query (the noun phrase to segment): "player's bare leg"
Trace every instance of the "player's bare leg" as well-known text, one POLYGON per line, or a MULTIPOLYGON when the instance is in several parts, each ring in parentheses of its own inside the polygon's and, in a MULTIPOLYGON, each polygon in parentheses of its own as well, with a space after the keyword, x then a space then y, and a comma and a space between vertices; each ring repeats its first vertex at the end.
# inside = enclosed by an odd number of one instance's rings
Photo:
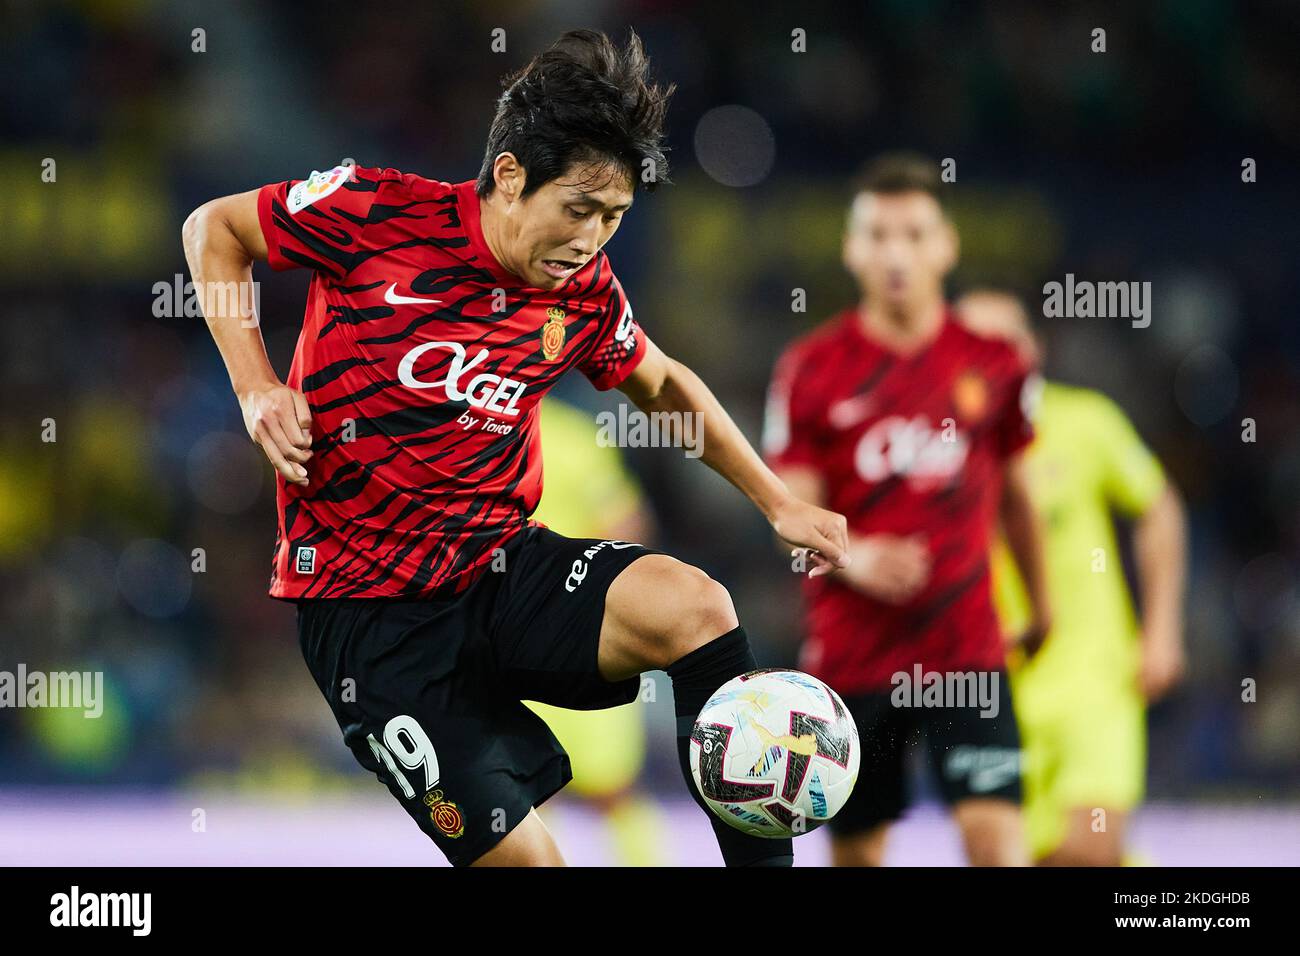
POLYGON ((598 665, 601 673, 610 682, 625 679, 653 669, 665 669, 678 659, 738 626, 738 620, 728 591, 702 571, 669 556, 652 554, 638 559, 619 574, 608 589, 599 643, 598 665))
POLYGON ((967 798, 954 803, 952 815, 961 832, 968 862, 973 866, 1026 866, 1029 862, 1026 849, 1020 807, 1009 800, 982 798, 967 798))
POLYGON ((550 832, 534 807, 527 816, 490 850, 470 865, 477 867, 531 867, 564 866, 565 862, 550 832))
POLYGON ((626 679, 651 669, 665 669, 671 677, 677 721, 678 760, 690 794, 709 818, 727 866, 789 866, 794 858, 790 839, 757 838, 731 827, 708 811, 693 782, 689 766, 689 738, 694 719, 708 698, 725 682, 757 666, 727 590, 700 570, 664 555, 646 555, 626 567, 608 588, 599 644, 598 666, 602 676, 611 681, 626 679))
POLYGON ((884 857, 890 823, 882 823, 867 831, 849 836, 834 836, 831 842, 831 865, 837 867, 880 867, 884 865, 884 857))
POLYGON ((1106 830, 1098 832, 1093 829, 1095 808, 1075 808, 1067 813, 1067 827, 1064 839, 1058 847, 1037 862, 1041 866, 1121 866, 1123 862, 1127 814, 1119 810, 1104 809, 1106 830))

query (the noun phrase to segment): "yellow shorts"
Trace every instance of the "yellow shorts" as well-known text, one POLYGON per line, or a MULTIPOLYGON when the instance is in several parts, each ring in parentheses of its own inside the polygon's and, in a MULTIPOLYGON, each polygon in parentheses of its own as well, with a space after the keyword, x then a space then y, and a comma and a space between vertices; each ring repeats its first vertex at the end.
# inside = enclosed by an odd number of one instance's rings
POLYGON ((646 736, 642 701, 636 700, 631 703, 601 710, 577 711, 531 701, 523 702, 544 720, 570 757, 573 775, 570 789, 582 797, 596 797, 612 795, 628 788, 635 782, 643 766, 646 746, 646 736))
POLYGON ((1145 787, 1146 765, 1146 727, 1144 702, 1135 688, 1118 686, 1111 680, 1104 686, 1090 685, 1085 691, 1063 688, 1060 696, 1044 695, 1042 687, 1018 688, 1013 678, 1012 691, 1023 747, 1023 811, 1029 849, 1034 858, 1042 857, 1060 845, 1066 833, 1068 811, 1080 809, 1132 810, 1141 802, 1145 787))

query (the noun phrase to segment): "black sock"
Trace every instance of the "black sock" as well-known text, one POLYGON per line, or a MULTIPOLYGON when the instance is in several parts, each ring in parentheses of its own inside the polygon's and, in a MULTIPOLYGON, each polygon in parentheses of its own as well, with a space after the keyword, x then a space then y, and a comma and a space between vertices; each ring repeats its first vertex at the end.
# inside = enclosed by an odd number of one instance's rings
POLYGON ((692 798, 705 811, 713 828, 726 866, 791 866, 793 862, 792 840, 767 838, 748 835, 719 819, 707 806, 697 791, 690 769, 690 735, 695 719, 709 698, 728 680, 758 668, 743 627, 738 627, 686 655, 668 667, 667 672, 672 681, 677 719, 677 746, 680 766, 692 798))

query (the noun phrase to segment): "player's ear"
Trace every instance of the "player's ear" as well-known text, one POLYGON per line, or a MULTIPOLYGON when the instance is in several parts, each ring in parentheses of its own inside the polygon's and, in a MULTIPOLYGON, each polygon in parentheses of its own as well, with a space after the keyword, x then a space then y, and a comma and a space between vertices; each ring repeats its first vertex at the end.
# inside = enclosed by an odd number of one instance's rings
POLYGON ((1041 336, 1031 326, 1028 327, 1026 356, 1029 364, 1035 368, 1041 368, 1044 358, 1044 348, 1041 336))
POLYGON ((851 215, 846 223, 842 238, 841 253, 841 262, 850 275, 856 276, 860 270, 861 248, 860 232, 855 227, 855 223, 851 215))
POLYGON ((944 274, 952 271, 958 262, 960 253, 960 237, 952 221, 945 216, 943 222, 943 228, 946 239, 944 274))
POLYGON ((519 200, 522 195, 526 182, 526 171, 512 152, 507 151, 498 154, 494 161, 493 168, 494 183, 496 188, 507 202, 513 202, 519 200))
POLYGON ((855 197, 846 212, 841 247, 841 261, 843 265, 850 274, 856 274, 855 262, 856 254, 855 244, 856 222, 859 211, 859 205, 860 197, 855 197))

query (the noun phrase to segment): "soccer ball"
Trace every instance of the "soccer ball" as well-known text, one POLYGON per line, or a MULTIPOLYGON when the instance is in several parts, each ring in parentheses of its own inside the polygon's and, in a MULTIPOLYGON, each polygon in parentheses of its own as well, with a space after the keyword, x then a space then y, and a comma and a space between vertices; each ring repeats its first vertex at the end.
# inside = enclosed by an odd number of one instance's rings
POLYGON ((762 668, 729 680, 706 702, 693 726, 690 743, 690 767, 697 789, 713 812, 725 822, 751 835, 776 838, 808 833, 834 816, 846 802, 857 779, 860 757, 858 733, 852 718, 839 696, 823 682, 800 671, 762 668))

